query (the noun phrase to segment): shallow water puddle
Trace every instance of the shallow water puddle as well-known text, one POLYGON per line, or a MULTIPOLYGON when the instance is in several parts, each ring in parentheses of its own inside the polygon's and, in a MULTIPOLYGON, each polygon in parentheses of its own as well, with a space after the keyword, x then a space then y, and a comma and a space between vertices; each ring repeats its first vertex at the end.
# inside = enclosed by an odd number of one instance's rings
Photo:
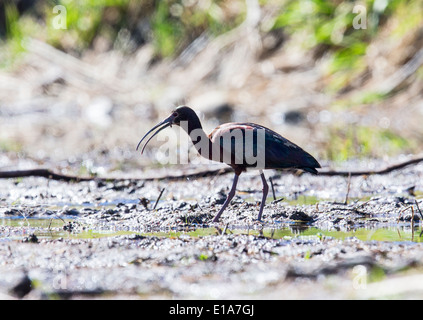
MULTIPOLYGON (((244 229, 227 229, 225 233, 230 234, 239 235, 237 234, 260 236, 271 239, 283 239, 290 240, 294 239, 305 240, 309 239, 312 240, 318 239, 323 240, 331 238, 342 240, 350 238, 356 238, 363 241, 392 241, 401 242, 406 241, 423 242, 422 229, 415 230, 400 228, 385 228, 373 229, 359 228, 352 231, 333 231, 323 230, 312 227, 306 227, 300 231, 289 227, 279 229, 248 230, 244 229)), ((186 232, 176 232, 157 232, 142 234, 148 236, 178 237, 184 235, 192 237, 198 237, 210 235, 220 235, 223 230, 215 228, 204 228, 186 232)))
POLYGON ((0 219, 0 241, 9 240, 23 240, 35 235, 39 240, 44 239, 56 239, 60 238, 83 239, 93 239, 103 237, 134 234, 135 232, 120 230, 115 230, 95 229, 86 227, 76 221, 76 219, 69 217, 63 218, 39 218, 17 217, 10 218, 4 218, 0 219))
POLYGON ((361 228, 356 229, 352 231, 332 231, 322 230, 315 228, 311 227, 306 230, 302 231, 299 235, 296 236, 303 239, 307 237, 318 237, 322 239, 329 237, 342 240, 353 237, 363 241, 395 241, 399 242, 408 241, 419 242, 423 242, 423 238, 421 236, 422 228, 416 229, 414 231, 410 228, 397 227, 379 228, 375 229, 361 228))
POLYGON ((373 229, 365 228, 359 228, 349 231, 324 230, 302 224, 298 224, 286 225, 278 228, 249 229, 241 227, 230 227, 226 229, 211 227, 197 227, 193 226, 185 231, 171 230, 160 232, 142 232, 114 229, 99 228, 90 226, 80 223, 75 218, 37 218, 14 217, 0 219, 0 241, 17 240, 28 240, 34 234, 38 240, 45 239, 56 239, 60 238, 79 239, 93 239, 103 237, 109 237, 127 235, 138 235, 148 237, 162 237, 177 238, 183 236, 193 237, 218 236, 223 234, 244 235, 249 235, 260 236, 271 239, 297 240, 323 240, 332 238, 342 240, 350 238, 356 238, 362 241, 389 241, 402 242, 406 241, 419 242, 423 242, 423 230, 421 226, 413 229, 408 226, 394 226, 390 227, 373 229))

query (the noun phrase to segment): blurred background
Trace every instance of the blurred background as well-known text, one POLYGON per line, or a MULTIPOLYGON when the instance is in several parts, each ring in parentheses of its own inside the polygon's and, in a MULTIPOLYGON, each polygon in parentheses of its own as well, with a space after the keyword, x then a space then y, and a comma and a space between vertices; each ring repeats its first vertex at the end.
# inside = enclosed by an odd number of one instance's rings
POLYGON ((363 0, 359 1, 323 0, 167 0, 90 0, 84 1, 56 0, 3 0, 0 4, 0 167, 4 169, 42 166, 76 174, 103 174, 157 168, 157 139, 151 142, 145 156, 135 152, 136 145, 145 132, 162 119, 177 105, 186 104, 198 111, 207 133, 220 123, 230 121, 249 121, 268 126, 301 146, 327 166, 353 159, 398 159, 401 155, 420 154, 423 139, 423 0, 363 0))

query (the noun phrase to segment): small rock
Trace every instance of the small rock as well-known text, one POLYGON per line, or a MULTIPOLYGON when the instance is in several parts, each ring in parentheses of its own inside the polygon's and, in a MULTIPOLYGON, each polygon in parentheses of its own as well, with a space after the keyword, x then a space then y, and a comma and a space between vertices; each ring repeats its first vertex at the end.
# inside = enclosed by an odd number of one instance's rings
POLYGON ((310 221, 313 219, 305 213, 301 211, 296 211, 290 215, 289 218, 289 219, 293 220, 302 221, 310 221))
POLYGON ((27 274, 25 274, 17 283, 17 284, 13 286, 10 290, 10 294, 11 294, 19 298, 22 298, 30 292, 32 288, 32 282, 30 278, 29 278, 27 274))
POLYGON ((36 235, 34 234, 32 234, 22 240, 22 242, 31 243, 38 243, 39 241, 36 235))

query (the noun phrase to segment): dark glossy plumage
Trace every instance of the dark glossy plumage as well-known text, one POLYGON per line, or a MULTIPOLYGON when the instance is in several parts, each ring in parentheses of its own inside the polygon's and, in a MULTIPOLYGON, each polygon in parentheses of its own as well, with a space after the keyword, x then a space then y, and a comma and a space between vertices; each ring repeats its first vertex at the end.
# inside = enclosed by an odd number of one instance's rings
MULTIPOLYGON (((265 167, 262 169, 278 169, 297 168, 311 173, 318 174, 316 169, 321 167, 317 160, 297 145, 270 129, 254 123, 227 123, 216 127, 208 137, 213 141, 215 141, 226 134, 228 134, 233 130, 241 130, 245 139, 245 132, 248 131, 252 132, 254 138, 253 151, 254 156, 259 152, 259 147, 257 144, 257 131, 262 129, 265 133, 265 167)), ((244 159, 243 164, 236 166, 245 169, 249 167, 254 167, 254 165, 244 159)), ((235 146, 233 144, 231 152, 234 153, 235 146)))
POLYGON ((235 194, 239 175, 248 168, 254 168, 259 169, 263 185, 263 195, 257 220, 261 219, 268 191, 268 186, 262 169, 278 169, 297 168, 317 175, 317 168, 321 167, 315 158, 292 142, 270 129, 254 123, 228 123, 220 125, 207 136, 203 130, 201 123, 195 112, 187 106, 182 106, 175 109, 170 116, 148 131, 138 144, 137 149, 145 138, 153 131, 157 129, 144 146, 142 152, 146 145, 158 132, 171 125, 181 125, 185 120, 184 128, 190 136, 195 147, 202 156, 209 159, 226 163, 234 169, 235 173, 232 187, 225 202, 212 222, 217 222, 225 209, 235 194), (260 160, 264 160, 259 167, 260 160))

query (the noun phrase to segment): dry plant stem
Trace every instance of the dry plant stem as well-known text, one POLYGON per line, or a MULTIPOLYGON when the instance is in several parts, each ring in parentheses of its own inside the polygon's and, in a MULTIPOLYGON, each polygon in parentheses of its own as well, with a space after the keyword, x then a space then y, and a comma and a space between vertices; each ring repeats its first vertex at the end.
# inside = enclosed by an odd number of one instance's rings
POLYGON ((162 188, 160 193, 154 205, 153 210, 155 210, 160 199, 165 189, 166 188, 162 188))
POLYGON ((345 202, 345 205, 349 204, 348 203, 349 194, 350 190, 351 182, 351 173, 348 175, 347 190, 345 202))
POLYGON ((420 209, 419 204, 418 206, 418 202, 419 201, 415 200, 416 206, 418 210, 422 221, 423 221, 423 215, 421 210, 420 209))
POLYGON ((273 197, 274 201, 276 201, 276 197, 274 188, 273 181, 272 177, 269 177, 269 179, 271 186, 273 197))

